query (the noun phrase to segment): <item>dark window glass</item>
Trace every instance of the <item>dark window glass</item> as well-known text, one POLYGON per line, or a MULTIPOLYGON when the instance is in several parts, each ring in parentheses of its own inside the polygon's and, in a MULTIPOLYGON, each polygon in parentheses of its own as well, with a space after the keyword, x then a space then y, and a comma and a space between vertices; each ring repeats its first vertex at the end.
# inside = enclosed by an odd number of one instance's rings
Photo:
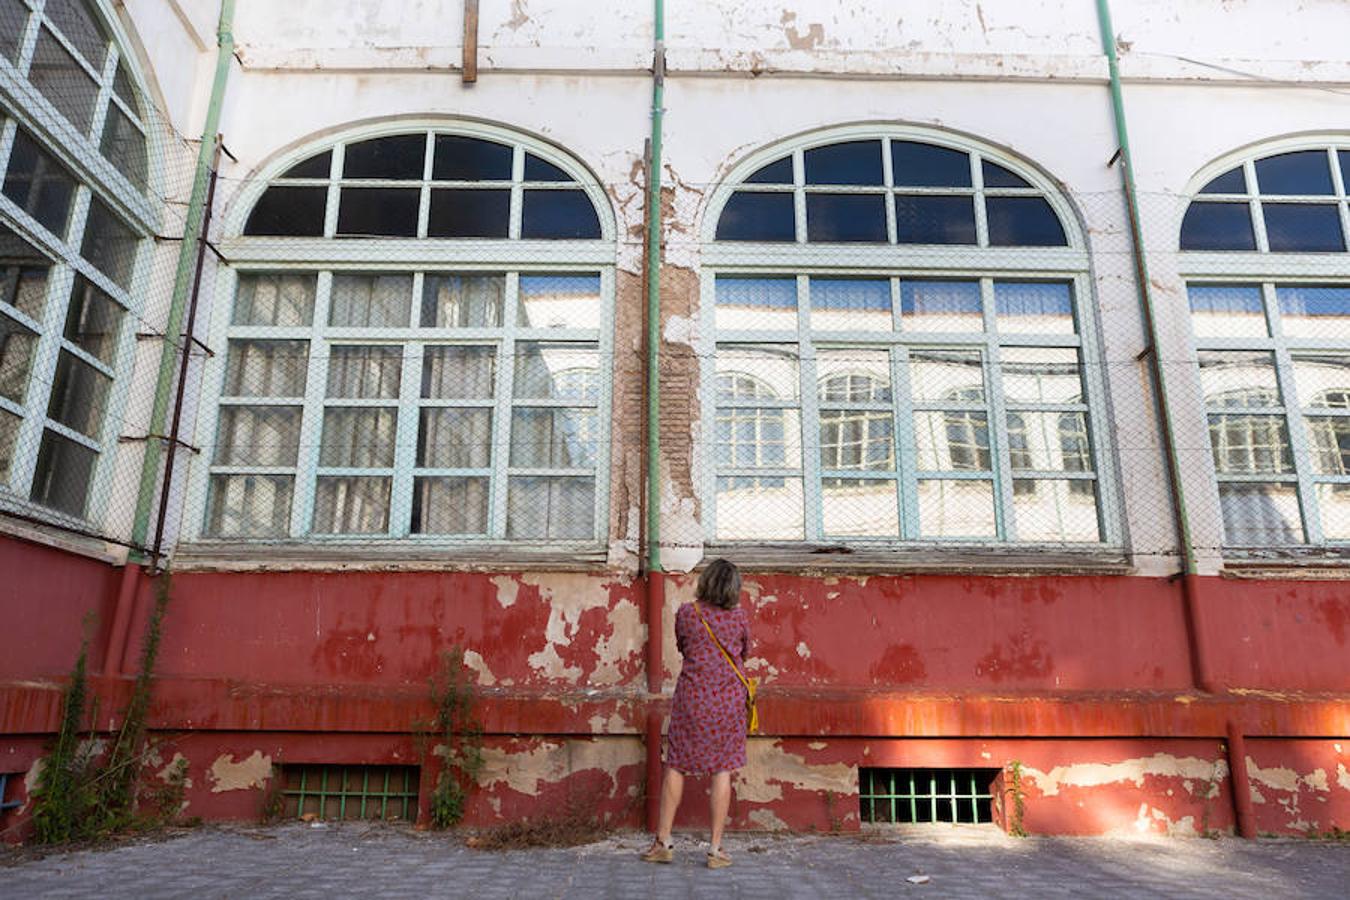
POLYGON ((141 113, 136 89, 123 63, 119 61, 114 77, 114 90, 118 97, 139 117, 141 113))
POLYGON ((1238 194, 1246 192, 1245 174, 1241 165, 1216 177, 1207 183, 1198 193, 1204 194, 1238 194))
POLYGON ((506 238, 509 232, 510 190, 440 189, 432 191, 428 237, 485 237, 506 238))
MULTIPOLYGON (((17 60, 20 42, 25 32, 28 10, 22 0, 0 0, 0 53, 9 58, 12 62, 17 60)), ((1 478, 4 471, 0 471, 1 478)))
POLYGON ((766 184, 782 184, 787 185, 793 183, 793 165, 791 155, 770 163, 760 168, 745 179, 745 183, 766 184))
POLYGON ((417 231, 420 188, 346 188, 341 191, 337 230, 339 236, 377 236, 414 237, 417 231))
POLYGON ((44 10, 47 17, 94 68, 100 68, 105 58, 109 41, 97 13, 90 9, 86 0, 48 0, 44 10))
POLYGON ((968 154, 962 151, 921 143, 892 140, 891 145, 893 183, 898 186, 968 187, 972 184, 968 154))
POLYGON ((855 141, 835 144, 806 150, 804 154, 806 184, 869 185, 879 185, 883 184, 881 145, 880 141, 855 141))
POLYGON ((90 204, 81 249, 82 256, 121 287, 129 288, 134 267, 137 245, 136 234, 109 210, 101 201, 94 199, 90 204))
POLYGON ((96 440, 102 425, 111 379, 64 348, 60 352, 52 384, 52 390, 47 411, 47 417, 96 440))
POLYGON ((523 177, 526 182, 546 182, 569 183, 575 180, 559 167, 532 154, 526 153, 523 177))
POLYGON ((904 244, 974 244, 977 242, 973 198, 969 196, 896 195, 894 199, 895 206, 897 242, 904 244))
POLYGON ((1065 233, 1057 216, 1047 201, 1040 197, 987 197, 986 202, 990 246, 1063 246, 1067 244, 1065 233))
POLYGON ((76 182, 66 169, 40 148, 26 133, 19 131, 15 138, 3 189, 3 193, 55 234, 65 237, 76 182))
POLYGON ((416 134, 377 138, 349 145, 345 149, 343 175, 345 179, 408 179, 420 180, 423 175, 426 140, 425 135, 416 134))
POLYGON ((1281 154, 1256 161, 1255 165, 1258 185, 1262 194, 1328 195, 1334 193, 1326 151, 1320 150, 1310 150, 1281 154))
POLYGON ((74 516, 82 516, 97 455, 94 451, 50 430, 44 430, 37 461, 30 497, 35 502, 74 516))
POLYGON ((1030 188, 1030 184, 1022 178, 1004 167, 986 160, 982 160, 982 171, 984 186, 988 188, 1030 188))
POLYGON ((728 200, 719 219, 716 235, 716 240, 783 242, 795 241, 795 219, 793 197, 790 193, 765 193, 735 192, 728 200))
POLYGON ((883 196, 876 195, 828 194, 809 194, 807 198, 807 222, 808 242, 866 242, 883 243, 887 241, 887 234, 883 196))
POLYGON ((107 364, 112 365, 124 309, 82 276, 77 276, 74 285, 64 328, 64 338, 107 364))
POLYGON ((331 169, 332 150, 329 150, 311 157, 293 166, 282 174, 279 178, 318 178, 325 179, 329 177, 331 169))
POLYGON ((97 84, 45 27, 40 32, 28 78, 48 100, 82 133, 88 133, 99 89, 97 84))
MULTIPOLYGON (((0 395, 18 403, 23 402, 38 337, 37 333, 6 315, 0 314, 0 395)), ((8 467, 0 467, 1 478, 8 467)))
POLYGON ((272 186, 267 189, 252 210, 245 228, 245 234, 269 236, 322 236, 324 229, 327 187, 304 187, 272 186))
POLYGON ((147 181, 147 151, 145 137, 115 104, 109 104, 99 151, 135 186, 143 190, 147 181))
POLYGON ((1269 249, 1274 252, 1328 252, 1341 251, 1345 249, 1338 209, 1333 205, 1318 205, 1264 202, 1262 206, 1265 220, 1269 249))
POLYGON ((577 190, 530 190, 524 192, 521 232, 521 238, 566 239, 600 238, 600 226, 596 212, 585 192, 577 190))
POLYGON ((480 139, 451 135, 437 135, 435 141, 435 153, 433 167, 433 178, 437 180, 511 180, 512 161, 513 151, 511 147, 480 139))
POLYGON ((1342 184, 1345 191, 1350 194, 1350 150, 1339 150, 1338 155, 1339 166, 1342 177, 1342 184))
POLYGON ((1183 221, 1181 233, 1181 250, 1255 250, 1256 244, 1248 205, 1244 203, 1193 202, 1189 207, 1183 221))

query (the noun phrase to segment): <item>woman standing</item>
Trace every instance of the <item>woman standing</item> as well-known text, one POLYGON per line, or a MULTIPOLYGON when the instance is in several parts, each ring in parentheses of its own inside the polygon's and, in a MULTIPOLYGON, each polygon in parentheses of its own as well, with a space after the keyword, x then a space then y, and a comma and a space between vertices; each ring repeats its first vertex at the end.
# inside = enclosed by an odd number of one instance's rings
POLYGON ((659 830, 643 861, 666 863, 673 861, 672 826, 682 796, 685 776, 712 774, 710 801, 711 844, 707 862, 709 869, 730 866, 731 861, 720 845, 729 806, 731 771, 746 765, 746 690, 736 672, 743 669, 749 646, 748 616, 740 606, 741 575, 735 565, 720 558, 710 563, 698 579, 695 602, 681 606, 676 615, 675 632, 683 663, 675 690, 667 739, 666 766, 661 794, 659 830), (718 642, 735 663, 735 670, 719 647, 718 642))

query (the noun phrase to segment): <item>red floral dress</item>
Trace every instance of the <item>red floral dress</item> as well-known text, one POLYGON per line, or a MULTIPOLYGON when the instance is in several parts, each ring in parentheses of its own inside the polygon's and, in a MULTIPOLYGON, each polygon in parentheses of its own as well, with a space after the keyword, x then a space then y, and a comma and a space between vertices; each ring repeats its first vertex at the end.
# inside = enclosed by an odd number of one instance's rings
MULTIPOLYGON (((745 688, 708 634, 692 603, 681 606, 676 615, 675 632, 683 663, 674 694, 667 739, 666 764, 687 775, 701 775, 737 769, 746 764, 746 729, 745 688)), ((699 603, 705 619, 742 671, 749 648, 749 623, 745 609, 738 607, 729 611, 699 603)))

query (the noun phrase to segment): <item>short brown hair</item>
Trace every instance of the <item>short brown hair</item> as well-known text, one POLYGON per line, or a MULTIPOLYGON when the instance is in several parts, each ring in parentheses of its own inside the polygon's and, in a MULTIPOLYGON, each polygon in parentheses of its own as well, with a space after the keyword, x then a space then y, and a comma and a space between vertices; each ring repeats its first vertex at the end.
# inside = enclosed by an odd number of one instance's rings
POLYGON ((741 586, 741 575, 736 565, 725 559, 718 558, 709 563, 700 576, 696 588, 696 597, 706 603, 724 609, 733 609, 739 605, 741 586))

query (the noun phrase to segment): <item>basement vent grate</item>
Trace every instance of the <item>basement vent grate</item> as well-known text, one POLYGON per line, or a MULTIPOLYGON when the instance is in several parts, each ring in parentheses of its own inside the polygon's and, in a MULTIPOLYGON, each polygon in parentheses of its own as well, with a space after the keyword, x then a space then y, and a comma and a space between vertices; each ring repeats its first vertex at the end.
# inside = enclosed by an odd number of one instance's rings
POLYGON ((282 816, 288 818, 299 818, 307 814, 330 820, 414 820, 417 814, 419 779, 419 769, 415 766, 296 764, 282 766, 282 816))
POLYGON ((992 822, 992 786, 999 773, 998 769, 974 768, 859 768, 861 819, 864 823, 960 823, 983 824, 992 822))

